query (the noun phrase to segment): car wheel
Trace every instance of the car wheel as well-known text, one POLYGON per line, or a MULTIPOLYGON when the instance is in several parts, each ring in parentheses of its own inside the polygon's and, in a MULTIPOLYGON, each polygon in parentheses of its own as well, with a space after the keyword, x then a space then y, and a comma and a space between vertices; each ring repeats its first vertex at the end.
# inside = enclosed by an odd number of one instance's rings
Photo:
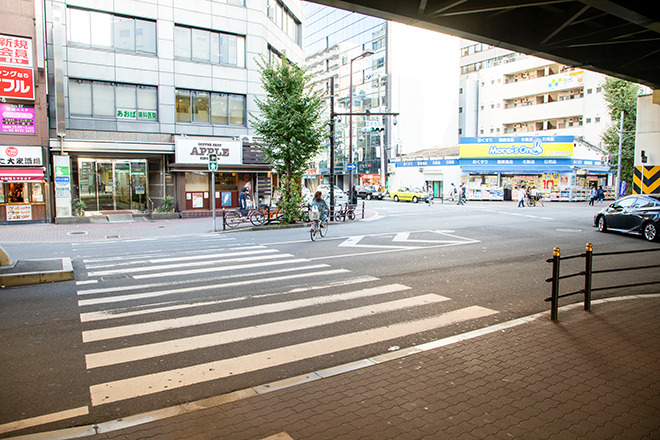
POLYGON ((368 194, 366 197, 367 200, 371 200, 372 197, 371 194, 368 194))
POLYGON ((643 226, 643 235, 646 240, 651 241, 656 241, 660 239, 658 235, 658 229, 657 225, 651 222, 648 223, 643 226))
POLYGON ((412 199, 413 203, 418 203, 418 197, 414 196, 412 199))
POLYGON ((398 202, 399 200, 398 196, 395 195, 394 198, 393 198, 395 202, 398 202))
POLYGON ((599 217, 597 223, 597 227, 600 232, 607 232, 607 226, 606 221, 604 216, 600 216, 602 217, 599 217))

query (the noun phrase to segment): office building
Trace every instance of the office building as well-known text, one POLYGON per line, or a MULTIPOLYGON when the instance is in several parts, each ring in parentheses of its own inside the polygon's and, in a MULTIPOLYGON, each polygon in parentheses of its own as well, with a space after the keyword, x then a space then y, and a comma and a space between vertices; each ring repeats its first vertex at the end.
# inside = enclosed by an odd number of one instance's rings
POLYGON ((236 207, 239 189, 247 186, 255 200, 269 201, 272 182, 271 167, 262 161, 253 145, 254 130, 250 126, 249 113, 258 111, 254 99, 262 94, 260 72, 257 61, 261 56, 267 62, 284 53, 295 62, 303 62, 302 35, 303 7, 299 0, 201 0, 193 2, 175 2, 168 0, 109 2, 73 0, 47 0, 48 63, 50 112, 50 148, 55 172, 56 218, 66 218, 74 214, 76 203, 82 202, 87 212, 151 212, 160 206, 165 196, 173 197, 177 210, 185 216, 209 216, 213 198, 217 207, 236 207), (218 169, 211 184, 208 162, 210 152, 218 154, 218 169))

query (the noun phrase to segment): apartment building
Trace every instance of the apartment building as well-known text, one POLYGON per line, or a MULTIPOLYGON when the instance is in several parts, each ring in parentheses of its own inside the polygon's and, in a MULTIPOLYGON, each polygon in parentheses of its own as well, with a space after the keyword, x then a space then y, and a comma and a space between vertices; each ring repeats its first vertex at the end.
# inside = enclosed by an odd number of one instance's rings
POLYGON ((254 99, 262 95, 258 60, 270 61, 284 54, 295 62, 303 62, 302 35, 303 6, 299 0, 129 0, 118 2, 79 0, 47 0, 48 70, 50 114, 50 149, 54 166, 56 218, 73 216, 76 206, 91 212, 150 212, 159 207, 165 195, 174 197, 177 210, 185 216, 210 216, 211 196, 218 207, 236 207, 240 189, 248 187, 254 200, 269 201, 272 189, 271 167, 262 161, 254 146, 249 114, 258 111, 254 99), (218 154, 218 170, 212 174, 207 170, 210 153, 218 154), (214 178, 215 195, 210 191, 214 178))

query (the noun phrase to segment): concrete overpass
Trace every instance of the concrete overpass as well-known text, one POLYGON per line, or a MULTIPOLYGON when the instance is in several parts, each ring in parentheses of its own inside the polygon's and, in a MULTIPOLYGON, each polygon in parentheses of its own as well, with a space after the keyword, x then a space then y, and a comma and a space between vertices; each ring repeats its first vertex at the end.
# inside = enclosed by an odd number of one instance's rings
POLYGON ((317 3, 378 17, 469 39, 621 78, 646 85, 660 90, 660 9, 655 1, 629 0, 309 0, 317 3))

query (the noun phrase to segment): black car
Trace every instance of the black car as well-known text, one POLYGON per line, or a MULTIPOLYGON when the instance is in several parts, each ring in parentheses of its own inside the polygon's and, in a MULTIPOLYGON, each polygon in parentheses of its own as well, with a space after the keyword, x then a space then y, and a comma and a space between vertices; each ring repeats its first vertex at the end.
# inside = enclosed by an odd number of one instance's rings
POLYGON ((369 199, 367 200, 376 199, 382 200, 384 196, 383 192, 379 191, 375 187, 371 186, 356 186, 357 196, 363 199, 369 199))
POLYGON ((594 225, 599 231, 604 232, 611 230, 642 235, 647 241, 656 241, 660 240, 660 194, 651 194, 649 195, 633 195, 625 197, 611 204, 597 213, 594 217, 594 225))

